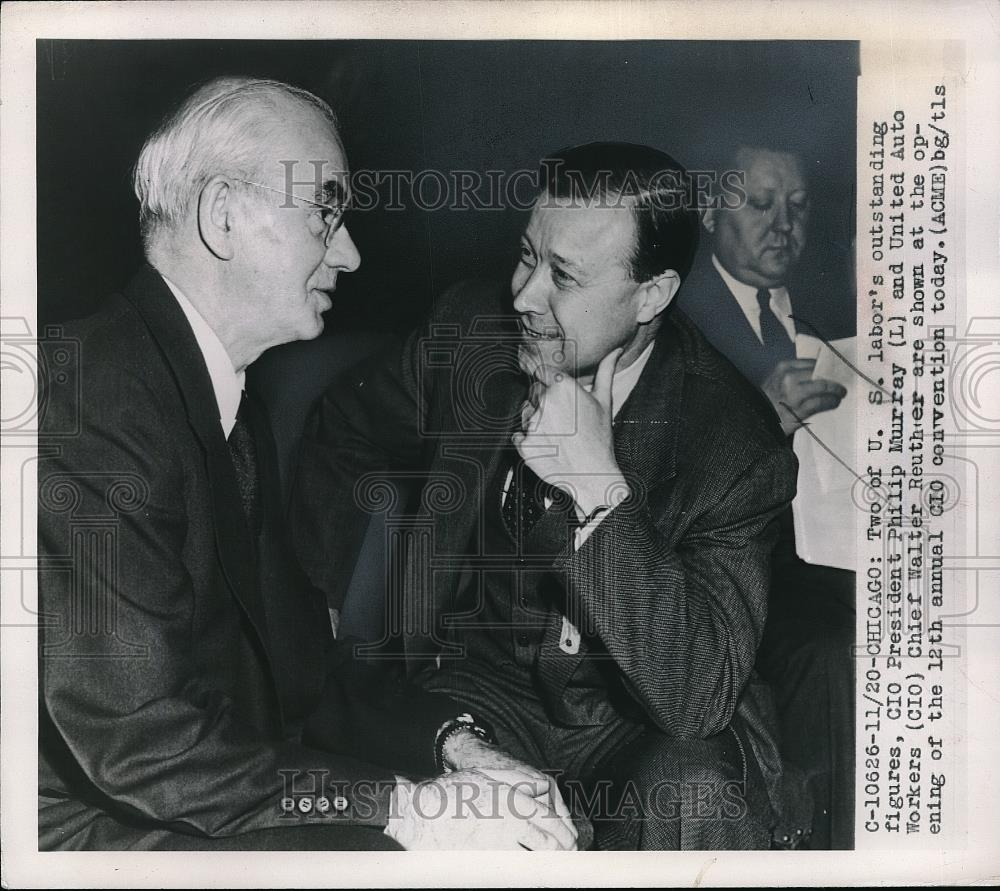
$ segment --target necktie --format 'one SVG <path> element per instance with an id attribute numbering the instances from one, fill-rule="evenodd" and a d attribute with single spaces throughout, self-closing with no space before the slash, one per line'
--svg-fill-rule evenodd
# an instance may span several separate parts
<path id="1" fill-rule="evenodd" d="M 243 508 L 250 529 L 255 539 L 261 529 L 261 520 L 257 452 L 253 433 L 247 416 L 249 412 L 247 396 L 245 390 L 242 395 L 234 426 L 227 439 Z"/>
<path id="2" fill-rule="evenodd" d="M 521 459 L 517 457 L 512 464 L 512 474 L 507 493 L 502 505 L 502 517 L 509 533 L 516 538 L 519 530 L 522 538 L 527 535 L 546 511 L 545 502 L 549 498 L 557 507 L 562 504 L 563 494 L 556 488 L 542 481 Z"/>
<path id="3" fill-rule="evenodd" d="M 771 292 L 766 288 L 760 288 L 756 295 L 760 310 L 760 327 L 762 343 L 771 360 L 773 366 L 783 360 L 795 358 L 795 347 L 786 330 L 770 307 Z"/>

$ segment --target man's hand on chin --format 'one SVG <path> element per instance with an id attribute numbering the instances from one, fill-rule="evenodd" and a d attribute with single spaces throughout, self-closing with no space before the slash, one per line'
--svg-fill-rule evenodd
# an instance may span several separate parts
<path id="1" fill-rule="evenodd" d="M 574 501 L 579 519 L 584 519 L 601 506 L 610 506 L 628 496 L 629 490 L 614 453 L 612 387 L 616 365 L 622 352 L 620 348 L 610 352 L 600 363 L 590 393 L 572 376 L 544 365 L 539 365 L 521 413 L 522 430 L 513 435 L 512 441 L 525 463 L 540 479 L 567 492 Z"/>

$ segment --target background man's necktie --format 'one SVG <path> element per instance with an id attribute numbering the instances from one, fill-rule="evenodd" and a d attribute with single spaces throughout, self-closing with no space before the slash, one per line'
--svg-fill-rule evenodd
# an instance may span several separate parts
<path id="1" fill-rule="evenodd" d="M 247 416 L 249 411 L 246 391 L 242 395 L 234 426 L 228 438 L 228 442 L 244 512 L 253 535 L 257 536 L 261 529 L 261 518 L 257 451 L 252 429 Z"/>
<path id="2" fill-rule="evenodd" d="M 760 328 L 763 347 L 768 353 L 774 365 L 783 360 L 795 358 L 795 347 L 785 328 L 770 307 L 771 292 L 766 288 L 762 288 L 757 291 L 756 297 L 760 308 Z"/>

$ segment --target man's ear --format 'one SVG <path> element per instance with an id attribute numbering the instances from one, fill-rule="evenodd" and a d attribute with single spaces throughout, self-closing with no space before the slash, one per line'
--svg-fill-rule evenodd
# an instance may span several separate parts
<path id="1" fill-rule="evenodd" d="M 638 324 L 649 324 L 669 306 L 677 292 L 681 283 L 680 277 L 676 271 L 668 269 L 653 279 L 641 285 L 638 293 L 639 299 L 637 318 Z"/>
<path id="2" fill-rule="evenodd" d="M 221 260 L 231 260 L 234 254 L 232 231 L 233 221 L 233 191 L 230 184 L 224 177 L 215 176 L 200 191 L 198 205 L 198 221 L 200 237 L 209 251 Z"/>

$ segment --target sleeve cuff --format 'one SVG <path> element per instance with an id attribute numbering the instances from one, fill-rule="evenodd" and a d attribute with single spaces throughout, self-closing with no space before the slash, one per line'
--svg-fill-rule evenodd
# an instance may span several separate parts
<path id="1" fill-rule="evenodd" d="M 615 511 L 615 507 L 610 505 L 602 505 L 588 516 L 583 523 L 577 525 L 574 531 L 573 547 L 574 551 L 579 550 L 591 535 L 611 512 Z"/>

